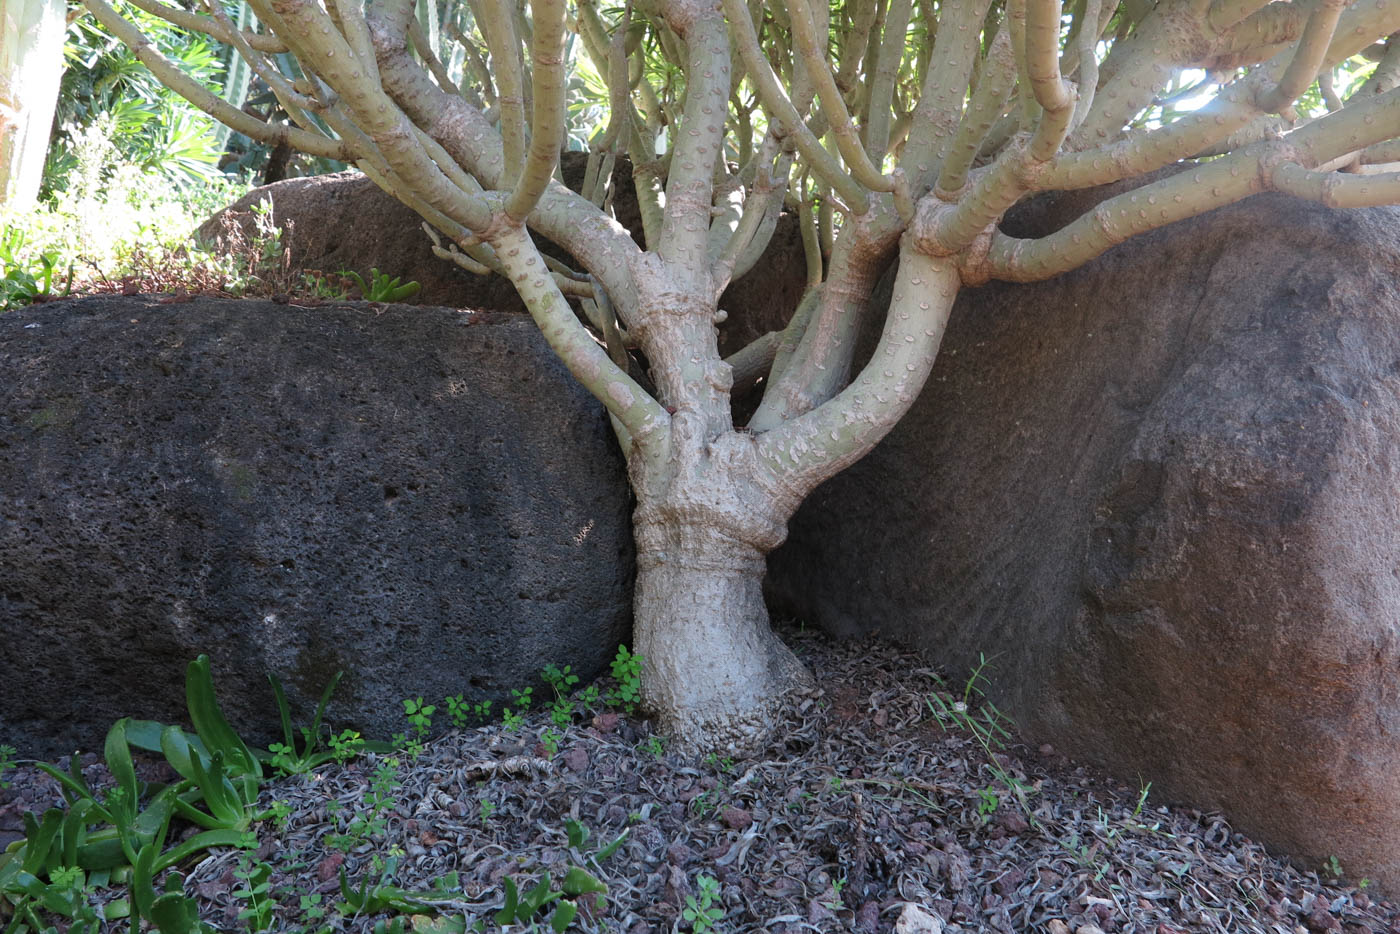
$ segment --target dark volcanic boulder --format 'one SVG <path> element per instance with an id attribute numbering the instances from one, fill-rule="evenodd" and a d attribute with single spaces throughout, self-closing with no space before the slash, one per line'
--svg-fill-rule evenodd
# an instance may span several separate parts
<path id="1" fill-rule="evenodd" d="M 770 594 L 788 609 L 839 634 L 882 630 L 956 669 L 993 657 L 992 696 L 1034 738 L 1153 784 L 1154 793 L 1226 812 L 1236 826 L 1293 855 L 1315 861 L 1335 855 L 1349 873 L 1400 891 L 1400 289 L 1400 211 L 1333 211 L 1279 197 L 1262 197 L 1127 243 L 1075 273 L 1036 286 L 991 285 L 962 296 L 929 384 L 912 412 L 870 456 L 818 490 L 793 521 L 790 541 L 770 560 Z M 1051 204 L 1027 226 L 1052 229 L 1091 203 L 1082 195 Z"/>
<path id="2" fill-rule="evenodd" d="M 183 721 L 183 670 L 196 653 L 209 652 L 230 719 L 263 742 L 277 723 L 266 673 L 279 674 L 305 721 L 331 675 L 346 670 L 331 716 L 378 739 L 404 728 L 400 698 L 491 697 L 533 681 L 547 662 L 567 663 L 587 677 L 601 670 L 630 624 L 631 541 L 626 473 L 602 408 L 573 381 L 526 317 L 350 303 L 311 309 L 263 302 L 101 297 L 35 306 L 0 316 L 0 742 L 43 756 L 95 747 L 120 715 Z"/>
<path id="3" fill-rule="evenodd" d="M 200 241 L 219 251 L 228 251 L 236 243 L 256 236 L 252 207 L 266 201 L 270 203 L 273 223 L 282 229 L 282 242 L 288 251 L 291 268 L 333 274 L 349 269 L 369 280 L 371 267 L 391 277 L 421 284 L 414 303 L 524 313 L 524 306 L 510 282 L 499 276 L 478 276 L 434 255 L 431 241 L 422 228 L 423 219 L 358 172 L 349 171 L 335 174 L 287 179 L 256 189 L 205 222 L 196 233 Z"/>
<path id="4" fill-rule="evenodd" d="M 234 229 L 244 240 L 255 234 L 251 207 L 266 199 L 271 202 L 273 222 L 282 229 L 292 269 L 314 269 L 331 275 L 347 268 L 368 278 L 370 268 L 421 284 L 415 303 L 526 313 L 513 285 L 500 276 L 476 276 L 433 254 L 431 242 L 422 229 L 422 218 L 356 171 L 328 175 L 289 179 L 258 188 L 204 223 L 198 233 L 200 240 L 218 249 L 227 249 Z M 756 267 L 730 285 L 719 303 L 729 314 L 728 323 L 720 328 L 722 353 L 729 355 L 769 330 L 784 326 L 805 288 L 805 260 L 795 217 L 781 216 L 768 253 Z M 614 175 L 616 218 L 642 243 L 642 229 L 628 161 L 620 159 Z M 587 159 L 584 153 L 566 152 L 561 165 L 566 183 L 581 188 Z M 567 259 L 565 252 L 542 241 L 547 253 Z"/>

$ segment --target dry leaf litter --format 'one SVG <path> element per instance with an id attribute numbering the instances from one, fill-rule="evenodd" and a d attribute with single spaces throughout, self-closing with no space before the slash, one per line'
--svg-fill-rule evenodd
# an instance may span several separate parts
<path id="1" fill-rule="evenodd" d="M 340 871 L 353 883 L 378 879 L 392 860 L 396 887 L 427 891 L 448 872 L 459 873 L 456 897 L 436 904 L 441 914 L 492 924 L 508 876 L 525 889 L 547 871 L 556 879 L 583 856 L 628 830 L 624 844 L 595 871 L 610 889 L 601 909 L 584 898 L 572 931 L 652 934 L 693 930 L 682 914 L 704 877 L 717 881 L 715 932 L 957 934 L 961 932 L 1047 932 L 1053 934 L 1216 932 L 1400 934 L 1400 910 L 1354 883 L 1298 870 L 1232 829 L 1222 816 L 1160 806 L 1149 794 L 1069 763 L 1050 748 L 990 747 L 933 713 L 932 695 L 949 707 L 962 699 L 965 686 L 943 678 L 917 656 L 878 642 L 834 644 L 812 632 L 784 631 L 787 641 L 817 675 L 818 689 L 791 700 L 782 726 L 763 754 L 744 758 L 684 758 L 670 753 L 644 720 L 603 712 L 562 732 L 555 756 L 539 740 L 552 727 L 543 711 L 532 713 L 517 732 L 495 725 L 450 733 L 428 744 L 416 758 L 399 755 L 383 829 L 347 854 L 331 845 L 355 816 L 369 810 L 376 770 L 387 776 L 386 757 L 371 755 L 265 785 L 261 805 L 283 802 L 291 810 L 283 823 L 259 823 L 259 851 L 210 850 L 187 875 L 186 892 L 199 898 L 202 917 L 222 930 L 244 930 L 235 869 L 255 859 L 273 866 L 274 930 L 367 932 L 390 915 L 310 917 L 300 896 L 324 909 L 340 900 Z M 0 796 L 0 845 L 14 837 L 20 813 L 58 804 L 57 788 L 37 770 L 21 768 Z M 565 830 L 571 818 L 592 832 L 584 848 L 571 850 Z"/>

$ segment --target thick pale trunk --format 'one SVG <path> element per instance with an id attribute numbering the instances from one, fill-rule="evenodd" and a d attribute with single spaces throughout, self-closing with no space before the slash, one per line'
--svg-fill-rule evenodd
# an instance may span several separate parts
<path id="1" fill-rule="evenodd" d="M 735 751 L 755 746 L 769 733 L 784 697 L 793 690 L 813 683 L 810 674 L 771 630 L 761 588 L 765 567 L 764 553 L 711 527 L 677 524 L 652 526 L 637 529 L 638 565 L 634 607 L 637 650 L 644 656 L 643 688 L 646 707 L 660 717 L 662 730 L 682 749 Z"/>
<path id="2" fill-rule="evenodd" d="M 799 502 L 759 464 L 752 435 L 730 431 L 712 435 L 704 418 L 684 410 L 674 415 L 666 452 L 634 453 L 632 472 L 638 503 L 633 522 L 638 564 L 634 598 L 635 649 L 643 655 L 642 684 L 644 706 L 660 719 L 663 731 L 685 751 L 754 749 L 771 732 L 779 706 L 791 690 L 813 683 L 810 674 L 772 632 L 761 592 L 767 554 L 785 538 L 787 521 Z"/>
<path id="3" fill-rule="evenodd" d="M 0 204 L 23 209 L 38 196 L 63 68 L 63 45 L 66 28 L 64 0 L 0 0 Z"/>

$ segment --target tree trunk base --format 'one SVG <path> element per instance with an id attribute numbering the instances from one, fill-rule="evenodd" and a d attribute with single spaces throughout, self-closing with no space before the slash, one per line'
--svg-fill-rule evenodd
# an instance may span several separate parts
<path id="1" fill-rule="evenodd" d="M 668 530 L 665 550 L 647 547 L 647 537 L 640 535 L 635 605 L 636 650 L 643 655 L 643 705 L 660 719 L 661 728 L 677 748 L 687 752 L 741 752 L 759 748 L 771 734 L 783 701 L 792 691 L 812 687 L 815 681 L 805 667 L 771 630 L 761 590 L 766 564 L 762 552 L 708 529 L 692 527 L 686 531 Z"/>

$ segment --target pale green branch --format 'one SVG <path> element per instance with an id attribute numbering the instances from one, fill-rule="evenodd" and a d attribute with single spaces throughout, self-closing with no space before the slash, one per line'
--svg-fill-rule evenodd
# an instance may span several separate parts
<path id="1" fill-rule="evenodd" d="M 866 111 L 868 116 L 865 131 L 866 149 L 873 164 L 880 165 L 889 149 L 895 85 L 906 44 L 906 35 L 912 12 L 912 0 L 893 0 L 886 17 L 883 39 L 880 45 L 878 62 L 870 89 Z"/>
<path id="2" fill-rule="evenodd" d="M 304 153 L 349 162 L 359 157 L 344 141 L 283 124 L 269 124 L 230 105 L 209 91 L 156 51 L 140 32 L 103 0 L 84 0 L 84 4 L 111 33 L 128 46 L 141 62 L 166 86 L 209 115 L 248 137 L 273 145 L 284 143 Z"/>
<path id="3" fill-rule="evenodd" d="M 1215 0 L 1208 12 L 1208 25 L 1218 33 L 1223 33 L 1241 23 L 1258 12 L 1266 9 L 1271 5 L 1270 0 Z"/>
<path id="4" fill-rule="evenodd" d="M 808 413 L 757 435 L 759 457 L 800 494 L 805 494 L 828 477 L 866 454 L 908 410 L 924 385 L 937 354 L 961 282 L 956 264 L 949 259 L 928 257 L 912 249 L 902 250 L 900 265 L 882 335 L 868 364 L 844 390 Z"/>
<path id="5" fill-rule="evenodd" d="M 1400 172 L 1373 174 L 1353 174 L 1313 171 L 1291 163 L 1283 163 L 1273 170 L 1270 181 L 1274 189 L 1294 196 L 1317 202 L 1332 208 L 1357 208 L 1400 203 Z"/>
<path id="6" fill-rule="evenodd" d="M 1259 98 L 1259 108 L 1269 113 L 1280 112 L 1287 108 L 1313 83 L 1322 65 L 1338 22 L 1349 0 L 1318 0 L 1286 70 L 1278 84 Z"/>
<path id="7" fill-rule="evenodd" d="M 181 28 L 202 33 L 227 44 L 234 44 L 232 33 L 238 31 L 229 28 L 226 21 L 217 21 L 209 16 L 182 9 L 154 0 L 131 0 L 133 6 Z M 276 54 L 288 51 L 287 45 L 277 36 L 243 31 L 240 37 L 252 48 L 265 53 Z"/>
<path id="8" fill-rule="evenodd" d="M 1099 78 L 1099 69 L 1096 48 L 1102 29 L 1108 22 L 1108 17 L 1101 17 L 1102 0 L 1086 0 L 1077 38 L 1078 64 L 1078 88 L 1079 98 L 1070 127 L 1071 133 L 1080 126 L 1089 113 L 1096 95 Z"/>
<path id="9" fill-rule="evenodd" d="M 780 334 L 780 338 L 768 376 L 768 384 L 770 388 L 781 376 L 795 355 L 802 341 L 803 336 L 820 302 L 822 287 L 820 281 L 815 284 L 809 284 L 788 323 Z"/>
<path id="10" fill-rule="evenodd" d="M 863 213 L 868 203 L 868 190 L 850 177 L 807 126 L 780 83 L 758 43 L 757 35 L 742 0 L 723 0 L 724 8 L 736 43 L 749 75 L 770 118 L 778 124 L 780 134 L 791 139 L 812 170 L 835 190 L 849 208 L 857 213 Z"/>
<path id="11" fill-rule="evenodd" d="M 497 87 L 497 101 L 500 113 L 500 128 L 506 163 L 512 166 L 523 166 L 526 152 L 524 84 L 519 41 L 515 29 L 514 4 L 509 0 L 481 0 L 481 18 L 478 23 L 486 42 Z"/>
<path id="12" fill-rule="evenodd" d="M 590 335 L 568 304 L 523 226 L 503 224 L 493 231 L 492 245 L 506 272 L 550 346 L 578 381 L 618 419 L 635 439 L 647 437 L 668 429 L 669 417 L 664 408 L 611 359 Z"/>
<path id="13" fill-rule="evenodd" d="M 781 339 L 781 332 L 773 331 L 763 335 L 725 359 L 725 363 L 731 367 L 734 388 L 732 392 L 735 397 L 743 396 L 756 382 L 770 371 Z"/>
<path id="14" fill-rule="evenodd" d="M 1017 239 L 995 231 L 985 260 L 975 265 L 974 276 L 1021 282 L 1039 281 L 1074 269 L 1131 237 L 1240 200 L 1264 189 L 1256 154 L 1236 154 L 1222 158 L 1105 201 L 1055 233 L 1039 239 Z"/>
<path id="15" fill-rule="evenodd" d="M 515 222 L 523 221 L 534 209 L 552 179 L 567 132 L 565 113 L 567 86 L 564 53 L 566 7 L 564 0 L 532 0 L 534 26 L 532 43 L 533 115 L 528 153 L 517 182 L 506 202 L 505 213 Z"/>
<path id="16" fill-rule="evenodd" d="M 973 64 L 981 51 L 981 31 L 991 0 L 970 0 L 943 6 L 928 72 L 922 85 L 919 100 L 913 111 L 911 130 L 899 163 L 908 175 L 911 189 L 917 194 L 930 187 L 937 177 L 943 159 L 960 125 Z"/>
<path id="17" fill-rule="evenodd" d="M 683 118 L 673 126 L 670 172 L 667 180 L 662 235 L 655 249 L 664 260 L 693 271 L 709 271 L 708 241 L 713 193 L 713 169 L 716 158 L 722 156 L 729 87 L 728 39 L 724 22 L 717 10 L 711 11 L 697 5 L 693 17 L 683 23 L 687 82 Z M 667 11 L 669 18 L 677 4 L 671 3 Z"/>
<path id="18" fill-rule="evenodd" d="M 940 198 L 952 201 L 961 193 L 967 181 L 967 174 L 978 152 L 981 143 L 1004 111 L 1015 84 L 1015 64 L 1008 30 L 1003 29 L 997 33 L 988 52 L 981 79 L 964 114 L 956 136 L 949 146 L 935 190 Z"/>

